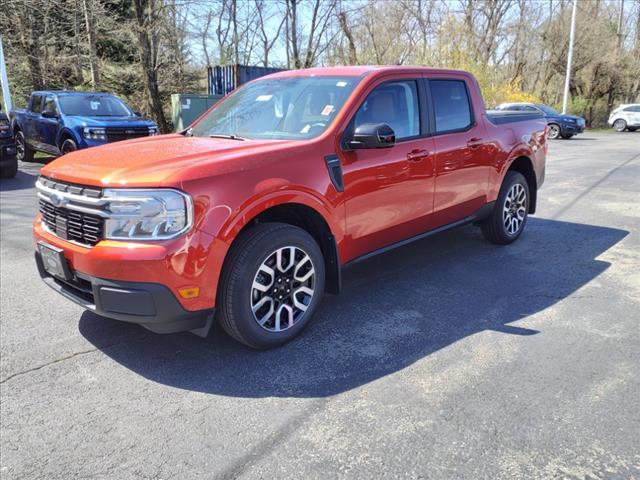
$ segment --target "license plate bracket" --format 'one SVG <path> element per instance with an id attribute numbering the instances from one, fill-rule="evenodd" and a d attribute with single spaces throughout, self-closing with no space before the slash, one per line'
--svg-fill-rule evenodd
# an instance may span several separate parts
<path id="1" fill-rule="evenodd" d="M 65 280 L 70 280 L 72 277 L 69 265 L 64 255 L 64 250 L 41 241 L 42 242 L 38 242 L 38 249 L 42 259 L 43 266 L 46 272 L 55 277 Z"/>

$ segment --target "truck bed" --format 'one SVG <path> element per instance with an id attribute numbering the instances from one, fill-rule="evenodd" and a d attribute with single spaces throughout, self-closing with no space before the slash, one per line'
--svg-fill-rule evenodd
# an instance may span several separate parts
<path id="1" fill-rule="evenodd" d="M 540 120 L 545 119 L 543 115 L 538 113 L 532 112 L 509 111 L 497 110 L 487 110 L 486 115 L 488 120 L 495 125 L 504 125 L 502 124 L 534 120 Z"/>

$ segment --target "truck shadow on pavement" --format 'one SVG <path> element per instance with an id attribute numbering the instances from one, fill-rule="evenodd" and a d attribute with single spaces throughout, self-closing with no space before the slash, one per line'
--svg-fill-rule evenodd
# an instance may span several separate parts
<path id="1" fill-rule="evenodd" d="M 622 230 L 536 218 L 532 218 L 524 235 L 517 243 L 507 247 L 494 246 L 483 240 L 477 227 L 468 226 L 426 239 L 355 265 L 344 271 L 344 292 L 338 296 L 326 296 L 312 323 L 301 336 L 281 348 L 264 352 L 253 351 L 235 342 L 216 325 L 206 340 L 190 334 L 154 335 L 137 326 L 105 319 L 89 312 L 82 314 L 79 326 L 81 334 L 116 362 L 150 380 L 182 389 L 235 397 L 323 397 L 347 391 L 398 371 L 466 337 L 488 330 L 521 336 L 540 334 L 517 323 L 557 303 L 588 283 L 608 268 L 610 263 L 597 258 L 622 240 L 629 233 Z"/>

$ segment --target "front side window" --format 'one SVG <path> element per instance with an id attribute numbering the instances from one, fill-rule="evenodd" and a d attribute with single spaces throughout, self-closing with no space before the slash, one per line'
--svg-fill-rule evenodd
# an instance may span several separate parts
<path id="1" fill-rule="evenodd" d="M 467 129 L 473 124 L 470 103 L 466 86 L 464 81 L 456 80 L 430 80 L 429 83 L 434 107 L 436 127 L 436 133 L 442 133 Z"/>
<path id="2" fill-rule="evenodd" d="M 109 95 L 61 95 L 59 101 L 61 110 L 64 114 L 72 116 L 103 116 L 107 117 L 114 116 L 132 116 L 133 112 L 129 108 L 124 102 L 117 98 Z"/>
<path id="3" fill-rule="evenodd" d="M 556 110 L 551 107 L 544 105 L 537 105 L 546 115 L 550 115 L 555 116 L 559 115 L 559 114 Z"/>
<path id="4" fill-rule="evenodd" d="M 45 98 L 45 100 L 43 110 L 43 111 L 52 113 L 56 115 L 57 115 L 57 110 L 54 98 L 50 96 L 49 96 Z"/>
<path id="5" fill-rule="evenodd" d="M 416 81 L 395 81 L 387 82 L 375 88 L 368 96 L 355 115 L 354 129 L 360 125 L 370 123 L 376 124 L 383 123 L 387 124 L 394 130 L 396 141 L 420 135 L 420 113 Z"/>
<path id="6" fill-rule="evenodd" d="M 624 109 L 625 112 L 640 112 L 640 106 L 631 106 Z"/>
<path id="7" fill-rule="evenodd" d="M 313 138 L 324 132 L 332 122 L 359 81 L 359 77 L 292 77 L 270 78 L 266 77 L 250 83 L 237 90 L 213 109 L 201 120 L 190 128 L 190 133 L 195 136 L 233 136 L 238 138 L 300 140 Z"/>

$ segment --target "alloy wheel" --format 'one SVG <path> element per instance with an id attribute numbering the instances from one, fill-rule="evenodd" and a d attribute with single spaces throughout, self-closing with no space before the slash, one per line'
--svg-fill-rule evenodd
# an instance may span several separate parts
<path id="1" fill-rule="evenodd" d="M 503 224 L 507 233 L 512 236 L 518 233 L 524 223 L 527 210 L 527 200 L 525 187 L 519 183 L 515 183 L 510 189 L 505 199 L 503 210 Z"/>
<path id="2" fill-rule="evenodd" d="M 260 265 L 254 277 L 250 296 L 251 308 L 255 321 L 263 328 L 272 332 L 281 332 L 292 327 L 302 319 L 314 296 L 316 275 L 315 269 L 310 256 L 301 247 L 287 246 L 278 249 L 270 254 Z"/>
<path id="3" fill-rule="evenodd" d="M 560 135 L 560 129 L 558 125 L 552 124 L 550 125 L 549 126 L 549 138 L 553 139 L 557 139 Z"/>
<path id="4" fill-rule="evenodd" d="M 620 119 L 619 119 L 614 122 L 614 129 L 618 132 L 622 132 L 624 131 L 626 127 L 626 123 L 624 120 Z"/>
<path id="5" fill-rule="evenodd" d="M 24 137 L 21 131 L 16 134 L 16 156 L 19 161 L 24 161 L 25 152 L 25 148 Z"/>

